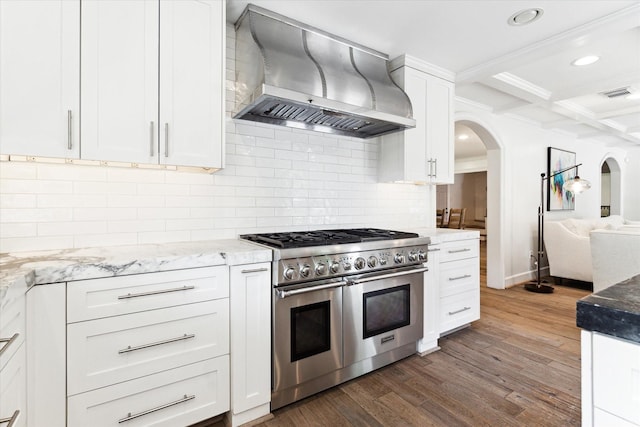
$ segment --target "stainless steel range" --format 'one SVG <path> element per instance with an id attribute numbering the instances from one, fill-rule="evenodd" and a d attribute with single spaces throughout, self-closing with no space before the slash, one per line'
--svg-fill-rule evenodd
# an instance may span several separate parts
<path id="1" fill-rule="evenodd" d="M 423 279 L 429 238 L 420 238 L 417 234 L 377 229 L 349 229 L 302 232 L 242 235 L 241 238 L 265 245 L 273 249 L 272 348 L 272 410 L 283 406 L 391 363 L 415 353 L 417 340 L 422 337 L 423 311 Z"/>

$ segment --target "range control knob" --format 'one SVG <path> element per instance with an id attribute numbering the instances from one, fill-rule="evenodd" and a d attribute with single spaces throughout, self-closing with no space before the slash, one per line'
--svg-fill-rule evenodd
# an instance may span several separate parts
<path id="1" fill-rule="evenodd" d="M 379 264 L 383 266 L 387 264 L 387 258 L 383 257 L 379 259 Z"/>
<path id="2" fill-rule="evenodd" d="M 309 276 L 310 270 L 311 270 L 309 265 L 307 263 L 300 268 L 300 275 L 305 278 Z"/>
<path id="3" fill-rule="evenodd" d="M 408 257 L 408 260 L 411 262 L 416 262 L 418 259 L 418 253 L 414 252 L 411 252 Z"/>
<path id="4" fill-rule="evenodd" d="M 359 257 L 355 260 L 354 264 L 356 269 L 359 270 L 363 269 L 365 267 L 366 263 L 364 259 L 365 258 Z"/>
<path id="5" fill-rule="evenodd" d="M 344 262 L 343 267 L 344 270 L 347 271 L 351 270 L 352 264 L 348 262 Z"/>
<path id="6" fill-rule="evenodd" d="M 331 262 L 329 269 L 332 274 L 338 273 L 338 272 L 340 268 L 340 264 L 337 262 L 335 261 Z"/>
<path id="7" fill-rule="evenodd" d="M 295 274 L 295 270 L 293 267 L 289 266 L 287 266 L 284 271 L 283 274 L 284 278 L 287 280 L 291 280 L 294 278 Z"/>
<path id="8" fill-rule="evenodd" d="M 315 268 L 315 272 L 317 276 L 321 276 L 326 274 L 327 270 L 326 265 L 322 263 L 318 263 Z"/>
<path id="9" fill-rule="evenodd" d="M 404 254 L 400 253 L 398 253 L 394 256 L 394 260 L 396 264 L 401 264 L 405 262 L 405 259 Z"/>
<path id="10" fill-rule="evenodd" d="M 418 255 L 419 260 L 422 261 L 426 261 L 427 259 L 427 253 L 423 250 L 419 250 Z"/>
<path id="11" fill-rule="evenodd" d="M 378 259 L 374 256 L 370 256 L 368 259 L 367 263 L 370 268 L 372 268 L 376 267 L 378 263 Z"/>

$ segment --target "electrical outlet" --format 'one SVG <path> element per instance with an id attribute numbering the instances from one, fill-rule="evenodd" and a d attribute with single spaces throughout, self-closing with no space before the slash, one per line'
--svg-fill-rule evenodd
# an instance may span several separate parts
<path id="1" fill-rule="evenodd" d="M 533 257 L 533 250 L 530 250 L 529 253 L 529 258 Z"/>

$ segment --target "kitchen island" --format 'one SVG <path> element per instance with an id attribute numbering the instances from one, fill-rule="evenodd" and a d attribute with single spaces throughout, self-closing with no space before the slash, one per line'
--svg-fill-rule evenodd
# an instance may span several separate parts
<path id="1" fill-rule="evenodd" d="M 583 329 L 581 333 L 582 385 L 582 426 L 640 426 L 640 411 L 637 406 L 640 401 L 640 275 L 628 279 L 577 301 L 577 326 Z"/>

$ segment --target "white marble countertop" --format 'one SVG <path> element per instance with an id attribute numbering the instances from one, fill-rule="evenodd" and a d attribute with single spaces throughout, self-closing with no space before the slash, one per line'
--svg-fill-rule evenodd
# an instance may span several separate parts
<path id="1" fill-rule="evenodd" d="M 478 229 L 460 229 L 438 228 L 425 228 L 418 228 L 407 230 L 412 232 L 417 233 L 422 237 L 430 237 L 432 244 L 444 243 L 444 242 L 468 239 L 480 239 L 480 233 Z"/>
<path id="2" fill-rule="evenodd" d="M 173 243 L 56 250 L 33 252 L 21 252 L 0 254 L 0 300 L 11 284 L 24 280 L 28 286 L 69 281 L 173 270 L 220 265 L 237 265 L 272 261 L 272 251 L 242 240 L 230 239 L 222 240 Z"/>

